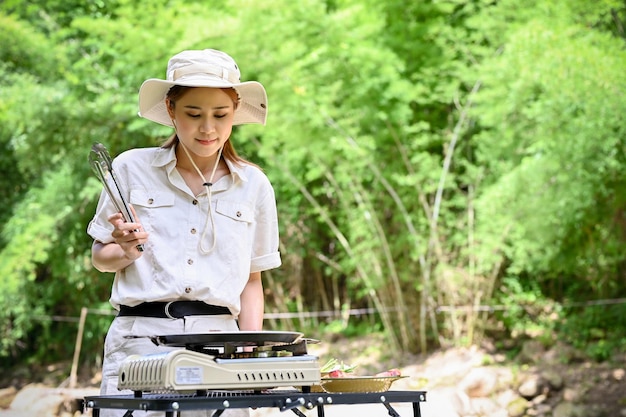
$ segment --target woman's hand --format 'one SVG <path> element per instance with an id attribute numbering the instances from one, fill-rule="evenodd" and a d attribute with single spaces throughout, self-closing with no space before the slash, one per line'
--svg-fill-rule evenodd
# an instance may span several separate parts
<path id="1" fill-rule="evenodd" d="M 114 228 L 111 234 L 115 242 L 123 251 L 126 258 L 133 261 L 137 259 L 142 255 L 142 251 L 139 250 L 139 246 L 145 243 L 148 237 L 148 233 L 143 230 L 141 224 L 138 222 L 131 223 L 129 222 L 125 222 L 123 215 L 120 213 L 115 213 L 108 218 L 108 220 L 114 227 Z M 136 217 L 135 210 L 131 207 L 134 216 Z"/>
<path id="2" fill-rule="evenodd" d="M 92 246 L 92 263 L 96 269 L 102 272 L 116 272 L 125 268 L 141 257 L 143 252 L 138 249 L 138 246 L 144 244 L 148 239 L 148 233 L 144 231 L 139 221 L 127 223 L 121 213 L 117 213 L 107 218 L 114 228 L 111 235 L 115 241 L 107 244 L 95 240 Z M 137 218 L 133 208 L 131 207 L 136 220 Z"/>

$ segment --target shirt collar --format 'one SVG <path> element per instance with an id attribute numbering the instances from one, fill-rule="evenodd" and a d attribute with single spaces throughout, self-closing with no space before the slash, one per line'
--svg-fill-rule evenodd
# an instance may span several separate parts
<path id="1" fill-rule="evenodd" d="M 169 148 L 158 148 L 157 153 L 152 163 L 152 167 L 169 167 L 168 171 L 174 169 L 176 165 L 176 156 L 175 149 L 177 147 L 173 146 Z M 245 182 L 249 181 L 245 173 L 244 166 L 238 165 L 226 158 L 224 159 L 235 181 L 239 180 Z"/>

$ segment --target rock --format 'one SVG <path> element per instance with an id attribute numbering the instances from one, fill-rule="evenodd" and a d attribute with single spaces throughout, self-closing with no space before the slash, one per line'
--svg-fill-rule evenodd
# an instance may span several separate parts
<path id="1" fill-rule="evenodd" d="M 553 411 L 553 417 L 584 417 L 586 414 L 584 409 L 582 406 L 575 404 L 571 402 L 562 402 L 557 404 Z"/>
<path id="2" fill-rule="evenodd" d="M 506 410 L 501 407 L 492 399 L 482 397 L 484 398 L 471 398 L 471 407 L 472 415 L 480 416 L 501 417 L 508 417 Z"/>
<path id="3" fill-rule="evenodd" d="M 621 381 L 624 377 L 626 373 L 626 372 L 624 369 L 620 368 L 612 371 L 612 377 L 617 381 Z"/>
<path id="4" fill-rule="evenodd" d="M 506 411 L 510 417 L 519 417 L 524 416 L 529 405 L 529 403 L 525 398 L 518 397 L 509 403 L 506 407 Z"/>
<path id="5" fill-rule="evenodd" d="M 541 362 L 547 365 L 569 364 L 577 362 L 580 362 L 584 360 L 584 355 L 571 346 L 566 344 L 562 342 L 557 342 L 556 344 L 542 355 L 541 356 Z"/>
<path id="6" fill-rule="evenodd" d="M 17 411 L 8 409 L 6 410 L 0 410 L 0 417 L 26 417 L 23 411 Z"/>
<path id="7" fill-rule="evenodd" d="M 539 375 L 531 374 L 524 380 L 518 389 L 519 394 L 526 399 L 533 398 L 541 394 L 544 385 L 543 381 Z"/>
<path id="8" fill-rule="evenodd" d="M 470 399 L 465 392 L 457 389 L 455 389 L 452 394 L 450 398 L 453 406 L 458 415 L 462 416 L 467 415 L 471 413 L 471 404 Z"/>
<path id="9" fill-rule="evenodd" d="M 494 389 L 495 392 L 500 392 L 505 391 L 510 389 L 517 384 L 517 377 L 511 369 L 506 367 L 501 367 L 499 366 L 495 368 L 496 376 L 496 386 Z"/>
<path id="10" fill-rule="evenodd" d="M 61 411 L 61 406 L 64 402 L 63 396 L 44 386 L 39 384 L 32 384 L 23 388 L 16 396 L 11 404 L 10 409 L 24 413 L 24 415 L 29 415 L 41 417 L 57 417 Z"/>
<path id="11" fill-rule="evenodd" d="M 580 394 L 574 389 L 570 388 L 566 388 L 563 392 L 563 400 L 566 401 L 570 402 L 575 400 L 578 398 L 580 398 Z"/>
<path id="12" fill-rule="evenodd" d="M 541 376 L 553 390 L 557 390 L 557 391 L 562 389 L 564 384 L 562 376 L 558 372 L 548 370 L 541 373 Z"/>
<path id="13" fill-rule="evenodd" d="M 545 404 L 541 404 L 537 405 L 527 412 L 528 415 L 538 416 L 547 416 L 552 414 L 552 409 L 549 405 Z"/>
<path id="14" fill-rule="evenodd" d="M 17 391 L 15 387 L 10 387 L 6 388 L 0 389 L 0 409 L 8 408 L 15 397 L 17 393 Z"/>
<path id="15" fill-rule="evenodd" d="M 499 407 L 506 410 L 507 405 L 513 401 L 519 398 L 519 396 L 513 389 L 507 388 L 502 391 L 498 392 L 498 393 L 495 399 Z"/>
<path id="16" fill-rule="evenodd" d="M 522 349 L 518 355 L 518 360 L 525 363 L 538 363 L 542 358 L 545 352 L 544 346 L 541 342 L 534 340 L 528 340 L 522 345 Z"/>
<path id="17" fill-rule="evenodd" d="M 444 389 L 438 388 L 428 389 L 427 401 L 421 404 L 420 408 L 422 416 L 434 416 L 457 417 L 461 417 L 458 412 L 459 406 L 456 402 L 457 400 L 453 391 L 448 388 Z M 285 412 L 279 412 L 282 417 Z"/>
<path id="18" fill-rule="evenodd" d="M 467 394 L 470 398 L 487 397 L 492 393 L 496 385 L 497 379 L 496 371 L 484 367 L 472 369 L 459 383 L 459 388 Z"/>
<path id="19" fill-rule="evenodd" d="M 87 388 L 79 389 L 61 389 L 51 388 L 41 384 L 30 384 L 21 389 L 15 396 L 8 409 L 0 413 L 0 417 L 25 416 L 50 417 L 58 417 L 68 414 L 72 416 L 81 411 L 79 406 L 80 402 L 85 396 L 99 394 L 99 389 L 95 388 L 91 389 Z"/>

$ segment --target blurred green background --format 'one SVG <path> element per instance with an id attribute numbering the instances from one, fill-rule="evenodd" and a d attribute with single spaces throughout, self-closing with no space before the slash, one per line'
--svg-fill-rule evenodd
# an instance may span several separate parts
<path id="1" fill-rule="evenodd" d="M 267 329 L 298 330 L 313 336 L 383 333 L 391 351 L 427 352 L 440 347 L 472 345 L 488 337 L 507 350 L 526 338 L 537 338 L 548 345 L 561 339 L 602 360 L 626 345 L 626 122 L 626 33 L 626 2 L 615 0 L 326 0 L 220 1 L 168 0 L 4 0 L 0 8 L 0 364 L 66 359 L 75 342 L 80 309 L 89 307 L 83 339 L 83 362 L 97 363 L 106 329 L 112 318 L 108 298 L 113 275 L 98 273 L 90 264 L 90 239 L 85 231 L 101 189 L 86 160 L 94 141 L 104 142 L 113 156 L 131 147 L 157 146 L 172 132 L 137 116 L 137 91 L 144 78 L 163 78 L 168 57 L 184 49 L 211 48 L 226 50 L 241 66 L 243 79 L 263 82 L 269 94 L 268 126 L 239 126 L 232 139 L 240 153 L 262 166 L 277 191 L 283 266 L 265 274 Z"/>

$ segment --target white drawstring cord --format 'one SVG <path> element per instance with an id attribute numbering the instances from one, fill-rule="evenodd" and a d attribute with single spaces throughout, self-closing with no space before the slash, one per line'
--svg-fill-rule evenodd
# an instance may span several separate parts
<path id="1" fill-rule="evenodd" d="M 213 179 L 221 158 L 223 146 L 219 148 L 216 161 L 210 176 L 209 181 L 207 181 L 200 169 L 197 166 L 184 144 L 179 139 L 179 143 L 196 171 L 203 180 L 203 186 L 206 188 L 208 197 L 208 213 L 200 240 L 199 249 L 204 254 L 208 254 L 213 251 L 216 246 L 216 232 L 214 219 L 211 207 L 212 201 L 212 193 L 211 188 Z M 208 230 L 209 220 L 213 231 L 213 240 L 211 248 L 207 250 L 204 248 L 203 243 Z"/>

